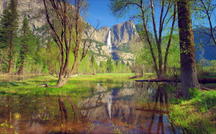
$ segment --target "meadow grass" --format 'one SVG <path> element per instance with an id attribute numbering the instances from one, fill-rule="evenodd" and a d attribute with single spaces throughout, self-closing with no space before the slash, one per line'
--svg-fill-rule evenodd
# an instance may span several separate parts
<path id="1" fill-rule="evenodd" d="M 194 97 L 189 100 L 181 100 L 181 102 L 171 107 L 170 118 L 173 123 L 177 126 L 182 128 L 186 132 L 184 133 L 197 134 L 215 134 L 216 130 L 216 122 L 215 124 L 216 118 L 216 112 L 215 114 L 216 108 L 216 91 L 198 91 Z"/>
<path id="2" fill-rule="evenodd" d="M 14 81 L 0 82 L 0 94 L 23 95 L 23 94 L 40 95 L 77 95 L 75 96 L 84 95 L 96 85 L 96 83 L 101 82 L 101 83 L 106 82 L 106 83 L 110 81 L 110 83 L 116 82 L 114 83 L 120 83 L 124 81 L 128 81 L 130 76 L 131 77 L 135 74 L 127 73 L 123 74 L 115 73 L 104 73 L 106 74 L 86 75 L 81 75 L 74 77 L 70 78 L 66 85 L 62 86 L 64 87 L 58 88 L 54 87 L 57 81 L 57 78 L 52 76 L 38 76 L 18 81 Z M 50 86 L 48 87 L 44 87 L 40 86 L 43 84 L 47 84 Z M 111 83 L 110 86 L 112 86 Z"/>

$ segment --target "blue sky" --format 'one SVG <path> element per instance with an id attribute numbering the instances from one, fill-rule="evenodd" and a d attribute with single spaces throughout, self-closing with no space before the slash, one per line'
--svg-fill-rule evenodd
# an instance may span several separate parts
<path id="1" fill-rule="evenodd" d="M 115 24 L 121 23 L 130 19 L 126 16 L 122 18 L 115 17 L 112 13 L 110 7 L 109 9 L 110 0 L 88 0 L 89 6 L 87 12 L 85 16 L 86 21 L 95 27 L 95 26 L 99 25 L 99 27 L 103 27 L 107 26 L 109 27 Z"/>
<path id="2" fill-rule="evenodd" d="M 91 24 L 93 27 L 100 26 L 96 28 L 98 28 L 107 26 L 109 27 L 113 26 L 113 25 L 121 23 L 129 20 L 131 18 L 127 17 L 130 16 L 135 12 L 133 11 L 129 11 L 131 12 L 127 13 L 128 15 L 121 18 L 119 18 L 113 15 L 109 6 L 110 6 L 110 0 L 87 0 L 88 2 L 88 9 L 84 17 L 87 22 Z M 208 27 L 208 23 L 207 21 L 202 19 L 196 20 L 196 18 L 197 17 L 193 16 L 193 22 L 194 26 L 198 26 L 203 25 Z M 212 19 L 214 20 L 216 18 L 214 15 Z M 215 25 L 214 21 L 213 21 L 214 25 Z M 157 16 L 157 14 L 155 15 Z M 155 17 L 157 18 L 159 17 Z"/>

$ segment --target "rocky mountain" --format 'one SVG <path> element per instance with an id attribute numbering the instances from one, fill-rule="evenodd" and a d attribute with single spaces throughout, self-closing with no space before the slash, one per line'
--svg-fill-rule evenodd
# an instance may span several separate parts
<path id="1" fill-rule="evenodd" d="M 109 28 L 110 27 L 104 27 L 98 30 L 97 31 L 94 36 L 94 39 L 101 42 L 108 42 L 108 37 L 111 41 L 113 46 L 119 46 L 125 44 L 126 44 L 130 41 L 136 39 L 138 36 L 135 25 L 132 21 L 128 21 L 120 24 L 117 24 Z"/>
<path id="2" fill-rule="evenodd" d="M 198 61 L 206 59 L 204 60 L 216 60 L 216 46 L 213 41 L 210 35 L 210 31 L 209 28 L 205 27 L 201 27 L 194 29 L 194 35 L 196 47 L 196 58 Z M 216 36 L 216 31 L 215 34 Z"/>
<path id="3" fill-rule="evenodd" d="M 100 44 L 102 48 L 101 50 L 104 50 L 104 54 L 112 56 L 114 60 L 118 60 L 121 59 L 125 61 L 132 61 L 134 57 L 132 53 L 130 51 L 130 45 L 132 45 L 133 41 L 135 41 L 139 39 L 138 32 L 137 34 L 136 28 L 134 23 L 130 21 L 125 22 L 120 24 L 117 24 L 111 27 L 104 27 L 98 30 L 94 33 L 93 38 L 95 40 Z"/>
<path id="4" fill-rule="evenodd" d="M 130 45 L 131 45 L 133 41 L 137 40 L 139 37 L 136 31 L 136 28 L 132 21 L 128 21 L 121 24 L 117 24 L 111 27 L 104 27 L 95 31 L 92 37 L 94 41 L 94 42 L 91 48 L 91 51 L 96 54 L 97 61 L 106 61 L 109 57 L 113 57 L 114 60 L 121 60 L 127 62 L 131 62 L 134 58 L 133 54 L 130 51 Z M 18 9 L 20 18 L 20 22 L 21 22 L 23 17 L 27 15 L 30 20 L 30 22 L 33 29 L 39 29 L 45 25 L 46 25 L 46 19 L 44 14 L 44 10 L 42 0 L 18 0 Z M 0 0 L 0 14 L 2 14 L 3 10 L 7 5 L 10 0 Z M 90 30 L 94 30 L 93 26 Z"/>

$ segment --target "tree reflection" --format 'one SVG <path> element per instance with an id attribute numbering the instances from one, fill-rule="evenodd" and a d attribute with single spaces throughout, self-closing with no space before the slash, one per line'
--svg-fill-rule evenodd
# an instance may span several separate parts
<path id="1" fill-rule="evenodd" d="M 157 128 L 156 133 L 159 134 L 165 134 L 166 132 L 164 126 L 165 120 L 165 116 L 168 117 L 169 111 L 168 95 L 166 89 L 166 85 L 164 84 L 159 84 L 155 94 L 155 96 L 153 96 L 154 105 L 152 105 L 152 108 L 148 105 L 152 112 L 151 121 L 149 125 L 148 132 L 150 134 L 152 134 L 153 126 L 155 124 L 157 124 Z M 170 123 L 172 130 L 173 133 L 175 133 L 175 130 L 171 123 Z"/>

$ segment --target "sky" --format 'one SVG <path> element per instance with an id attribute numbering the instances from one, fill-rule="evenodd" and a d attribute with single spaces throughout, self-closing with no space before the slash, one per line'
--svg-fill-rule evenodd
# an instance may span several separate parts
<path id="1" fill-rule="evenodd" d="M 85 20 L 90 24 L 96 28 L 106 27 L 110 27 L 116 24 L 122 23 L 129 20 L 131 15 L 135 12 L 133 11 L 127 12 L 128 15 L 121 18 L 117 17 L 113 15 L 111 10 L 110 7 L 110 0 L 87 0 L 88 2 L 88 8 L 84 16 Z M 201 20 L 197 21 L 196 16 L 193 16 L 193 22 L 194 26 L 198 26 L 202 25 L 208 27 L 208 24 L 206 20 Z M 159 18 L 159 15 L 158 17 L 156 13 L 156 18 Z M 216 17 L 215 15 L 213 18 L 214 20 Z M 214 25 L 216 25 L 216 24 L 213 20 Z"/>
<path id="2" fill-rule="evenodd" d="M 101 27 L 109 27 L 126 21 L 129 20 L 129 17 L 126 16 L 122 18 L 119 18 L 113 15 L 109 6 L 110 4 L 110 0 L 88 0 L 89 5 L 85 16 L 85 20 L 93 26 L 98 28 Z"/>

